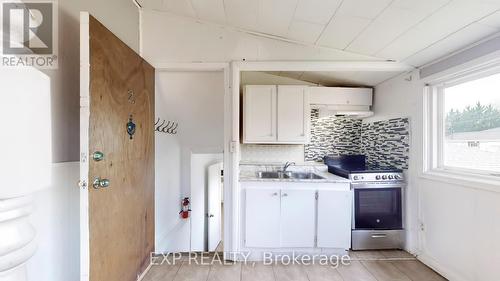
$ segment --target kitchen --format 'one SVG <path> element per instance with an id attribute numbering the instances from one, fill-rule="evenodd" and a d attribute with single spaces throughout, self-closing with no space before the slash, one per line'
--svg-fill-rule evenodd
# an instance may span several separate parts
<path id="1" fill-rule="evenodd" d="M 399 118 L 370 122 L 363 121 L 374 114 L 371 109 L 374 92 L 370 87 L 327 87 L 310 82 L 317 82 L 321 76 L 314 72 L 242 72 L 242 136 L 240 170 L 240 189 L 241 251 L 252 251 L 253 258 L 258 259 L 266 251 L 275 254 L 294 252 L 309 253 L 346 253 L 349 249 L 360 250 L 405 249 L 404 215 L 405 184 L 403 171 L 408 168 L 410 130 L 408 118 Z M 338 83 L 339 73 L 330 73 L 330 79 L 322 82 Z M 307 77 L 307 81 L 289 77 Z"/>

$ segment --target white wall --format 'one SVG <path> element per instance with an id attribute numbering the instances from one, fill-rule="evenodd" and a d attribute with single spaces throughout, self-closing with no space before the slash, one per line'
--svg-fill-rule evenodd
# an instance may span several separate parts
<path id="1" fill-rule="evenodd" d="M 29 261 L 27 265 L 28 273 L 28 280 L 39 281 L 58 281 L 79 280 L 79 263 L 80 259 L 79 250 L 79 189 L 76 183 L 79 178 L 79 162 L 68 162 L 52 164 L 52 184 L 48 189 L 39 191 L 33 194 L 35 204 L 33 213 L 31 216 L 31 222 L 37 232 L 38 249 L 35 254 Z"/>
<path id="2" fill-rule="evenodd" d="M 170 251 L 188 251 L 190 247 L 190 221 L 180 219 L 179 215 L 181 199 L 186 196 L 190 196 L 192 191 L 191 174 L 191 155 L 199 153 L 222 153 L 224 141 L 224 76 L 222 72 L 157 72 L 156 81 L 156 102 L 155 115 L 160 118 L 174 121 L 179 123 L 178 134 L 170 135 L 156 132 L 156 145 L 156 194 L 155 198 L 156 210 L 156 250 L 161 252 Z M 192 204 L 191 208 L 198 214 L 202 207 Z M 195 215 L 195 219 L 200 220 Z"/>
<path id="3" fill-rule="evenodd" d="M 377 86 L 375 90 L 374 116 L 371 120 L 382 119 L 393 117 L 410 117 L 411 129 L 410 160 L 410 167 L 408 171 L 408 214 L 407 214 L 409 233 L 408 249 L 412 252 L 418 254 L 420 259 L 451 280 L 484 281 L 497 280 L 500 275 L 500 219 L 500 192 L 492 192 L 476 189 L 472 187 L 425 179 L 419 176 L 422 166 L 423 144 L 423 94 L 424 84 L 419 78 L 419 74 L 417 70 L 411 75 L 407 74 L 399 76 Z M 420 230 L 420 221 L 423 225 L 423 230 Z"/>

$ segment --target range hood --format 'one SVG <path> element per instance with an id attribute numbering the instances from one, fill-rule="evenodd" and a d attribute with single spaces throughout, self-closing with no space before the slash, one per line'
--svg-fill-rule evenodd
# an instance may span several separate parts
<path id="1" fill-rule="evenodd" d="M 369 108 L 361 106 L 350 106 L 328 105 L 312 105 L 312 108 L 317 108 L 319 111 L 319 118 L 321 118 L 333 116 L 339 118 L 352 118 L 357 119 L 366 118 L 374 115 L 373 111 L 370 111 Z"/>
<path id="2" fill-rule="evenodd" d="M 309 100 L 312 108 L 319 109 L 319 117 L 335 116 L 341 118 L 355 118 L 359 119 L 369 117 L 375 114 L 370 109 L 372 105 L 373 89 L 369 88 L 358 88 L 336 87 L 310 87 L 309 90 L 310 95 Z"/>

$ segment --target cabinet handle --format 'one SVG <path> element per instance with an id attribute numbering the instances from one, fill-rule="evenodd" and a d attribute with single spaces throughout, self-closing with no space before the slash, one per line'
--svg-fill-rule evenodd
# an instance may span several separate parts
<path id="1" fill-rule="evenodd" d="M 281 196 L 286 197 L 289 195 L 286 193 L 285 193 Z"/>
<path id="2" fill-rule="evenodd" d="M 276 192 L 271 195 L 273 196 L 277 196 L 279 194 Z"/>

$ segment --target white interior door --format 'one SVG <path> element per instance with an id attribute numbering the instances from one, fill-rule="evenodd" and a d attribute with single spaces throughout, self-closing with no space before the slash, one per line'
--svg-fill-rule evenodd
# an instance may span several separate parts
<path id="1" fill-rule="evenodd" d="M 215 251 L 217 247 L 221 241 L 222 235 L 222 216 L 221 207 L 222 199 L 221 195 L 222 193 L 221 170 L 223 169 L 223 165 L 221 162 L 209 166 L 208 169 L 208 251 Z"/>

